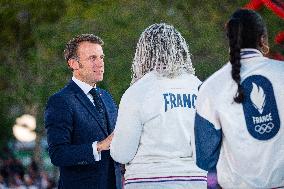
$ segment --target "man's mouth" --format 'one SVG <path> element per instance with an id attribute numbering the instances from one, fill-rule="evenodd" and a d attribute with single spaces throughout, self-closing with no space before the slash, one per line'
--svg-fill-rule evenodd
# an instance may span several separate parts
<path id="1" fill-rule="evenodd" d="M 104 73 L 104 70 L 95 70 L 97 71 L 93 71 L 96 73 Z"/>

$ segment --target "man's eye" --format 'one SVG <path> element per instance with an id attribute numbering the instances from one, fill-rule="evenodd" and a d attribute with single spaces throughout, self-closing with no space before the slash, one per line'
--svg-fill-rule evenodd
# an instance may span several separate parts
<path id="1" fill-rule="evenodd" d="M 90 60 L 95 61 L 97 57 L 94 56 L 90 58 L 92 59 Z"/>

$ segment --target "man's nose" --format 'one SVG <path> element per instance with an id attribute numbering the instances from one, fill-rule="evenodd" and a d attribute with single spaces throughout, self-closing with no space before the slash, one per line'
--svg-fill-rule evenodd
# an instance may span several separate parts
<path id="1" fill-rule="evenodd" d="M 103 58 L 99 58 L 97 64 L 97 66 L 101 66 L 99 67 L 104 66 L 104 59 Z"/>

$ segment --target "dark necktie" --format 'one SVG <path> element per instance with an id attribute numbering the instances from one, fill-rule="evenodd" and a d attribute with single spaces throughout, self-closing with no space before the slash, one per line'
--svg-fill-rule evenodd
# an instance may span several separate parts
<path id="1" fill-rule="evenodd" d="M 99 113 L 101 120 L 102 120 L 104 129 L 108 132 L 109 132 L 108 129 L 106 118 L 106 116 L 104 106 L 100 96 L 98 92 L 95 88 L 93 88 L 88 92 L 92 95 L 94 103 L 96 108 Z"/>

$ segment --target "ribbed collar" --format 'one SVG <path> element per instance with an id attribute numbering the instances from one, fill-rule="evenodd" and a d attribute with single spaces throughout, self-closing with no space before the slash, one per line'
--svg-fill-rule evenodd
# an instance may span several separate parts
<path id="1" fill-rule="evenodd" d="M 257 57 L 263 57 L 262 53 L 258 50 L 257 49 L 249 48 L 243 48 L 245 49 L 241 49 L 240 56 L 241 54 L 241 59 L 247 59 Z"/>

